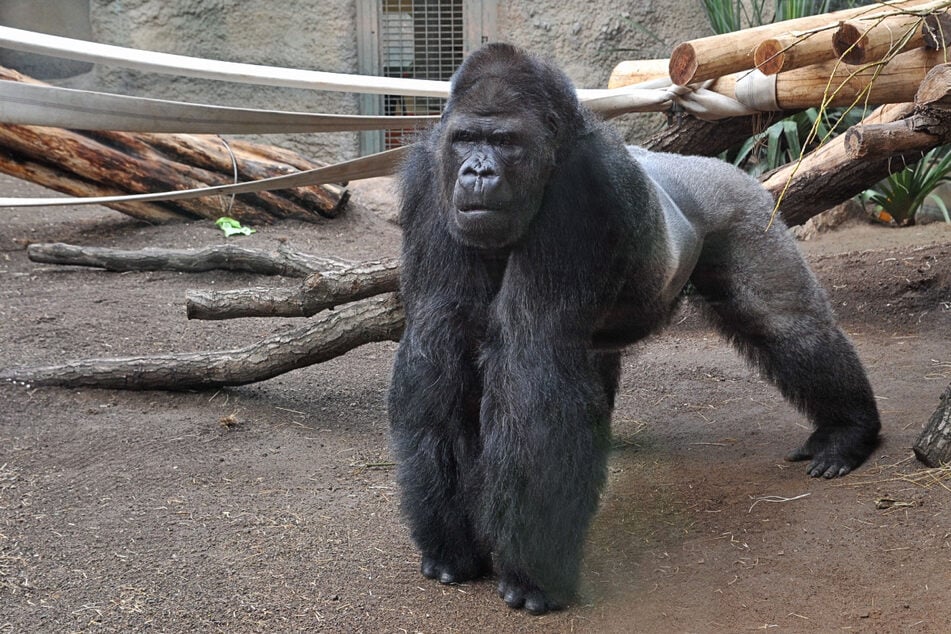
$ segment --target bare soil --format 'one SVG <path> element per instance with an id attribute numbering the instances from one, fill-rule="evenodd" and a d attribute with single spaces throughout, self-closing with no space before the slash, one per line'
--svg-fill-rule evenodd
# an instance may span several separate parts
<path id="1" fill-rule="evenodd" d="M 395 344 L 369 345 L 331 362 L 246 387 L 206 392 L 137 392 L 0 386 L 0 632 L 141 631 L 186 632 L 654 632 L 775 631 L 946 632 L 951 622 L 951 481 L 915 462 L 909 449 L 951 377 L 951 227 L 932 225 L 907 230 L 855 225 L 802 244 L 868 367 L 884 418 L 884 442 L 862 469 L 839 481 L 814 480 L 781 457 L 808 435 L 807 424 L 687 307 L 668 331 L 628 354 L 615 419 L 609 482 L 588 543 L 580 602 L 565 611 L 536 618 L 504 607 L 489 580 L 449 587 L 424 579 L 399 513 L 388 441 L 385 401 Z M 231 322 L 188 322 L 182 309 L 185 289 L 288 284 L 293 281 L 239 274 L 116 273 L 30 263 L 23 250 L 29 242 L 58 241 L 125 248 L 203 246 L 225 240 L 212 223 L 149 227 L 102 208 L 0 209 L 0 367 L 54 363 L 67 359 L 238 347 L 295 323 L 287 319 L 253 319 Z M 241 244 L 271 249 L 283 240 L 300 250 L 357 259 L 397 254 L 400 232 L 379 214 L 357 204 L 347 217 L 312 226 L 294 222 L 260 228 Z M 38 195 L 41 189 L 0 178 L 3 195 Z M 387 199 L 374 191 L 365 199 L 380 207 Z"/>

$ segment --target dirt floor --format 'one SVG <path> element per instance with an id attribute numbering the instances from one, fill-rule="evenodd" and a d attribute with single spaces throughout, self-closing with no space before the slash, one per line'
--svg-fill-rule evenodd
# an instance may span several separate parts
<path id="1" fill-rule="evenodd" d="M 497 598 L 492 580 L 449 587 L 424 579 L 400 515 L 388 444 L 385 399 L 395 344 L 368 345 L 333 361 L 247 387 L 195 393 L 137 392 L 0 386 L 0 632 L 138 631 L 307 632 L 664 632 L 777 631 L 946 632 L 951 621 L 951 481 L 924 475 L 909 449 L 951 378 L 951 226 L 933 225 L 906 230 L 857 225 L 802 244 L 869 369 L 884 418 L 884 443 L 864 468 L 840 481 L 813 480 L 780 458 L 807 436 L 807 424 L 687 308 L 668 331 L 628 354 L 616 413 L 609 482 L 589 540 L 579 603 L 565 611 L 536 618 L 509 609 Z M 54 363 L 68 359 L 239 347 L 296 322 L 284 319 L 189 323 L 182 307 L 186 289 L 293 284 L 294 281 L 240 274 L 116 273 L 30 263 L 24 250 L 27 243 L 56 241 L 127 248 L 204 246 L 225 241 L 211 222 L 151 228 L 100 207 L 54 210 L 0 209 L 0 367 Z M 359 259 L 396 254 L 399 230 L 358 204 L 348 217 L 315 225 L 290 223 L 264 228 L 239 243 L 269 249 L 284 240 L 301 251 Z M 3 195 L 39 195 L 40 189 L 0 178 Z"/>

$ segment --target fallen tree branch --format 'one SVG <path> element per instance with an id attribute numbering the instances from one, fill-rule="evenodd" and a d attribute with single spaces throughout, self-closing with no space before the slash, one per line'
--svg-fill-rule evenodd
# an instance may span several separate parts
<path id="1" fill-rule="evenodd" d="M 397 341 L 402 333 L 404 322 L 403 308 L 395 293 L 351 303 L 337 311 L 331 311 L 307 326 L 289 332 L 273 335 L 253 345 L 234 350 L 171 355 L 86 360 L 46 367 L 12 369 L 0 371 L 0 380 L 39 386 L 88 387 L 123 389 L 187 390 L 242 385 L 271 378 L 292 370 L 329 360 L 363 344 L 380 341 Z"/>
<path id="2" fill-rule="evenodd" d="M 399 262 L 393 259 L 355 264 L 341 269 L 312 273 L 298 288 L 288 289 L 265 288 L 224 291 L 189 291 L 186 297 L 186 311 L 189 319 L 219 320 L 240 317 L 309 317 L 323 310 L 360 299 L 398 290 L 399 282 Z"/>
<path id="3" fill-rule="evenodd" d="M 27 251 L 30 260 L 43 263 L 95 267 L 117 272 L 162 270 L 193 273 L 214 270 L 242 271 L 264 275 L 277 275 L 295 277 L 304 277 L 320 271 L 336 270 L 354 266 L 354 263 L 336 258 L 320 257 L 283 248 L 273 251 L 245 248 L 230 244 L 216 245 L 198 249 L 170 249 L 148 248 L 137 250 L 123 250 L 107 248 L 77 246 L 61 243 L 39 243 L 29 245 Z"/>

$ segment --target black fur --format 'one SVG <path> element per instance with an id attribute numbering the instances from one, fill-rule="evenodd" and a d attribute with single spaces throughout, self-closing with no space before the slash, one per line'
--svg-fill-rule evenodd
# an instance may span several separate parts
<path id="1" fill-rule="evenodd" d="M 682 282 L 671 294 L 671 277 L 681 261 L 697 261 L 689 275 L 717 325 L 818 427 L 793 459 L 813 458 L 809 473 L 833 477 L 860 465 L 874 447 L 880 425 L 871 389 L 852 347 L 835 324 L 824 296 L 781 226 L 764 231 L 772 205 L 757 183 L 721 162 L 631 150 L 577 103 L 571 82 L 554 67 L 507 45 L 489 45 L 469 57 L 454 78 L 452 95 L 441 123 L 415 148 L 402 173 L 401 215 L 404 231 L 402 287 L 408 322 L 396 359 L 389 404 L 403 508 L 422 556 L 422 574 L 448 584 L 487 575 L 495 564 L 500 594 L 510 606 L 540 613 L 565 606 L 575 591 L 584 538 L 604 480 L 610 420 L 619 373 L 619 350 L 665 325 Z M 688 221 L 671 242 L 670 223 L 654 182 L 673 195 Z"/>

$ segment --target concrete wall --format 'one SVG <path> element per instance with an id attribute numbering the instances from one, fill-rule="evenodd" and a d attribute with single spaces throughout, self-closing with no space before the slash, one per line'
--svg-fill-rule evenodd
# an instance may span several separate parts
<path id="1" fill-rule="evenodd" d="M 305 68 L 336 72 L 357 72 L 356 18 L 356 0 L 99 0 L 61 0 L 55 4 L 21 0 L 0 0 L 0 24 L 61 33 L 111 44 L 225 60 Z M 620 60 L 667 56 L 677 41 L 709 33 L 698 0 L 613 0 L 581 2 L 558 0 L 499 0 L 497 12 L 498 37 L 553 58 L 580 87 L 605 87 L 611 69 Z M 57 83 L 131 94 L 240 106 L 345 113 L 357 112 L 355 95 L 254 87 L 140 73 L 98 66 L 90 72 Z M 332 161 L 357 155 L 356 134 L 272 136 L 268 139 L 322 160 Z M 629 137 L 635 138 L 658 119 L 640 116 L 627 118 L 623 125 L 630 128 Z M 62 14 L 88 5 L 88 21 Z"/>

